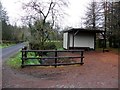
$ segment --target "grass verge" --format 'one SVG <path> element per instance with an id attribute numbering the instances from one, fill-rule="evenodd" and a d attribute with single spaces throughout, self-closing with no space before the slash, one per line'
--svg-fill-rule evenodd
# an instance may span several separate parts
<path id="1" fill-rule="evenodd" d="M 5 48 L 16 44 L 8 44 L 2 43 L 1 45 L 0 43 L 0 48 Z"/>
<path id="2" fill-rule="evenodd" d="M 21 54 L 23 53 L 19 52 L 17 54 L 12 57 L 8 60 L 7 59 L 6 64 L 12 68 L 17 68 L 15 69 L 20 68 L 21 68 L 22 59 L 21 61 L 22 54 L 21 56 Z M 41 60 L 39 59 L 40 60 L 36 59 L 31 60 L 33 59 L 28 59 L 30 60 L 26 60 L 25 63 L 26 64 L 30 65 L 35 64 L 41 64 Z M 62 46 L 62 42 L 55 42 L 55 44 L 57 48 L 57 50 L 63 50 Z M 27 52 L 27 57 L 36 57 L 35 54 L 36 53 L 30 52 L 28 54 Z M 49 53 L 48 52 L 48 54 L 49 54 Z"/>
<path id="3" fill-rule="evenodd" d="M 108 47 L 107 49 L 111 52 L 116 53 L 116 54 L 120 53 L 120 50 L 117 48 L 112 48 Z M 96 48 L 96 51 L 101 51 L 102 53 L 103 49 L 104 48 Z"/>
<path id="4" fill-rule="evenodd" d="M 21 59 L 21 52 L 18 53 L 10 58 L 6 61 L 6 64 L 12 68 L 16 68 L 16 69 L 21 67 L 22 60 Z"/>
<path id="5" fill-rule="evenodd" d="M 22 62 L 21 58 L 22 56 L 20 51 L 19 53 L 18 53 L 12 57 L 8 60 L 7 59 L 6 64 L 12 68 L 16 69 L 21 68 L 21 64 Z M 26 64 L 30 65 L 35 64 L 40 64 L 39 60 L 35 59 L 34 60 L 28 59 L 30 60 L 27 60 L 23 63 Z M 28 53 L 28 57 L 35 57 L 34 53 Z"/>

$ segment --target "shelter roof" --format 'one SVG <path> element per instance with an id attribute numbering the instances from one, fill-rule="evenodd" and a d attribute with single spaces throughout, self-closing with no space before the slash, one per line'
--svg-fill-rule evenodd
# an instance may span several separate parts
<path id="1" fill-rule="evenodd" d="M 62 31 L 64 32 L 62 33 L 69 32 L 76 32 L 77 31 L 82 32 L 95 33 L 101 33 L 105 31 L 101 30 L 94 30 L 90 29 L 78 28 L 73 28 L 71 29 Z"/>

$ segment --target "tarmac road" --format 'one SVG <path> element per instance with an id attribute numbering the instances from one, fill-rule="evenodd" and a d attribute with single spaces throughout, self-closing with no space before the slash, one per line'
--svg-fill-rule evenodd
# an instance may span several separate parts
<path id="1" fill-rule="evenodd" d="M 24 45 L 25 47 L 25 43 L 21 43 L 7 48 L 3 48 L 2 51 L 2 61 L 5 60 L 18 52 L 20 48 L 21 49 Z"/>

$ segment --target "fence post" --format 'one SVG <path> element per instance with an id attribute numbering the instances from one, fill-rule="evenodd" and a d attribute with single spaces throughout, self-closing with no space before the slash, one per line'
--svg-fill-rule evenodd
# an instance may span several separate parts
<path id="1" fill-rule="evenodd" d="M 23 60 L 24 56 L 24 51 L 23 53 L 24 48 L 23 46 L 21 53 L 22 51 L 22 63 L 21 68 L 24 68 L 24 58 Z"/>
<path id="2" fill-rule="evenodd" d="M 80 64 L 83 65 L 84 64 L 83 61 L 83 51 L 81 51 L 81 60 Z"/>
<path id="3" fill-rule="evenodd" d="M 22 48 L 22 59 L 22 63 L 21 67 L 24 68 L 24 60 L 27 60 L 23 58 L 27 58 L 27 53 L 28 52 L 24 51 L 23 50 L 27 50 L 27 47 L 26 46 Z"/>
<path id="4" fill-rule="evenodd" d="M 57 49 L 55 49 L 55 68 L 58 66 L 56 65 L 57 63 Z"/>
<path id="5" fill-rule="evenodd" d="M 24 53 L 24 57 L 27 58 L 27 52 L 25 51 Z M 27 45 L 26 47 L 25 45 L 24 50 L 28 50 L 27 49 Z M 26 59 L 25 58 L 25 60 L 26 60 Z"/>

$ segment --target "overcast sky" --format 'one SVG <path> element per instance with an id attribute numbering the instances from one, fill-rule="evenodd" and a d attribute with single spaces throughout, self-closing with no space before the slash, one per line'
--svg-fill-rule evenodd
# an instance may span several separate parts
<path id="1" fill-rule="evenodd" d="M 68 8 L 66 9 L 66 13 L 69 15 L 64 18 L 64 22 L 62 23 L 63 25 L 61 26 L 67 27 L 65 26 L 72 27 L 79 27 L 81 26 L 80 22 L 81 24 L 81 18 L 84 17 L 85 12 L 87 4 L 91 1 L 89 0 L 69 0 L 70 3 Z M 20 17 L 22 14 L 23 13 L 22 10 L 21 5 L 22 7 L 21 2 L 21 0 L 1 0 L 3 7 L 5 7 L 8 13 L 9 18 L 10 17 L 9 19 L 12 24 L 18 23 L 16 24 L 21 24 L 20 21 Z M 26 1 L 28 0 L 24 0 Z"/>

